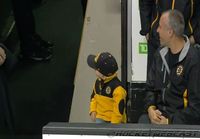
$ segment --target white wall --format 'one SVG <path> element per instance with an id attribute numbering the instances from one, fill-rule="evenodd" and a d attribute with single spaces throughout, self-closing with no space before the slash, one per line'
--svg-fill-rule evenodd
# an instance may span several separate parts
<path id="1" fill-rule="evenodd" d="M 141 27 L 140 24 L 139 6 L 138 0 L 132 0 L 132 15 L 128 15 L 128 17 L 132 16 L 132 81 L 140 82 L 146 81 L 146 76 L 147 58 L 147 54 L 139 53 L 139 43 L 144 43 L 144 45 L 146 45 L 146 41 L 145 37 L 140 35 L 139 32 Z"/>

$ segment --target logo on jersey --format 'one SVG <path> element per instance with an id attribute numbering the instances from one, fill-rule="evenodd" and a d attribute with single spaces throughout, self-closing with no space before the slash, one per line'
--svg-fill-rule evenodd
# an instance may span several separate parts
<path id="1" fill-rule="evenodd" d="M 180 64 L 177 68 L 176 72 L 177 76 L 181 76 L 183 73 L 183 66 L 181 65 Z"/>
<path id="2" fill-rule="evenodd" d="M 108 94 L 108 96 L 111 92 L 111 87 L 107 86 L 109 87 L 106 87 L 106 94 Z"/>

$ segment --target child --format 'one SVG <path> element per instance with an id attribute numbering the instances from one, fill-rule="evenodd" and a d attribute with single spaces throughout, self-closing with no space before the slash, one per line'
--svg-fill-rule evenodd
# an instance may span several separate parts
<path id="1" fill-rule="evenodd" d="M 89 66 L 95 70 L 97 78 L 94 86 L 92 96 L 91 94 L 90 109 L 90 116 L 92 120 L 93 121 L 97 123 L 126 123 L 126 115 L 125 111 L 126 101 L 126 95 L 127 95 L 126 91 L 122 86 L 122 82 L 118 79 L 117 74 L 118 67 L 117 63 L 115 59 L 110 53 L 106 52 L 102 52 L 95 56 L 96 55 L 89 55 L 87 59 L 87 62 Z"/>

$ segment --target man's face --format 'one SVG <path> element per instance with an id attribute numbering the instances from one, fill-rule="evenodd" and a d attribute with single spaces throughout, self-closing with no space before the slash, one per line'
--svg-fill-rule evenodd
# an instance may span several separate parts
<path id="1" fill-rule="evenodd" d="M 159 33 L 160 42 L 161 46 L 168 46 L 169 43 L 171 38 L 171 30 L 168 25 L 168 14 L 163 14 L 160 19 L 158 28 L 157 29 L 158 35 Z"/>

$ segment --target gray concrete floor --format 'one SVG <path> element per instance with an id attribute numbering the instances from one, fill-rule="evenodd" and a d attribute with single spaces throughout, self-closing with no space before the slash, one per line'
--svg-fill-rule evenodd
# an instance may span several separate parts
<path id="1" fill-rule="evenodd" d="M 84 27 L 82 35 L 82 38 L 80 46 L 79 55 L 74 84 L 75 84 L 74 94 L 73 97 L 71 109 L 69 122 L 91 122 L 89 115 L 89 107 L 90 97 L 92 90 L 93 85 L 96 78 L 94 70 L 93 70 L 87 66 L 87 56 L 90 54 L 98 54 L 96 53 L 107 51 L 114 55 L 117 60 L 120 69 L 121 65 L 121 7 L 120 0 L 88 0 L 88 2 L 85 19 L 84 23 Z M 120 70 L 117 72 L 120 78 Z"/>

